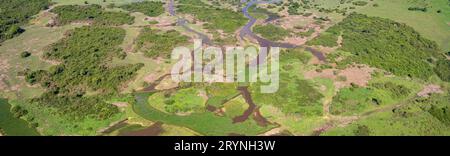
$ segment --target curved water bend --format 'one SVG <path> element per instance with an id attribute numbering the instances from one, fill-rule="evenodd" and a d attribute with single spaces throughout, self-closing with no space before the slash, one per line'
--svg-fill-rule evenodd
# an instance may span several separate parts
<path id="1" fill-rule="evenodd" d="M 263 38 L 253 33 L 251 29 L 254 24 L 255 24 L 257 19 L 251 16 L 248 11 L 249 8 L 254 5 L 266 3 L 275 3 L 281 1 L 279 0 L 263 1 L 253 0 L 249 2 L 248 2 L 246 6 L 242 9 L 242 11 L 245 17 L 249 18 L 249 22 L 241 29 L 240 34 L 241 39 L 242 39 L 247 35 L 257 40 L 258 44 L 262 47 L 273 47 L 290 48 L 294 48 L 298 46 L 292 44 L 286 43 L 280 43 L 271 41 Z"/>
<path id="2" fill-rule="evenodd" d="M 212 43 L 210 38 L 206 35 L 193 29 L 188 26 L 187 27 L 188 21 L 186 19 L 179 17 L 177 19 L 177 25 L 181 26 L 182 27 L 189 32 L 195 33 L 198 37 L 202 39 L 202 43 L 204 43 L 208 45 L 211 45 Z M 169 0 L 168 9 L 170 15 L 172 16 L 176 16 L 176 12 L 174 8 L 174 0 Z"/>
<path id="3" fill-rule="evenodd" d="M 254 24 L 255 24 L 257 19 L 251 16 L 248 12 L 248 10 L 251 6 L 259 4 L 268 3 L 270 3 L 268 4 L 280 2 L 280 0 L 263 1 L 253 0 L 249 2 L 248 2 L 246 6 L 242 9 L 244 16 L 248 18 L 249 22 L 241 29 L 240 34 L 241 39 L 242 39 L 247 35 L 248 35 L 252 38 L 256 39 L 258 43 L 261 47 L 273 47 L 290 48 L 303 47 L 292 44 L 286 43 L 280 43 L 271 41 L 263 38 L 253 33 L 251 29 Z M 324 55 L 319 51 L 315 49 L 308 47 L 304 49 L 310 52 L 321 61 L 325 61 L 326 59 Z"/>

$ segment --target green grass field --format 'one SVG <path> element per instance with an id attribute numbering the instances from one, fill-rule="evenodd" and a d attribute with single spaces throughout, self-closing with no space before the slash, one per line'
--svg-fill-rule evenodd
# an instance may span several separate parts
<path id="1" fill-rule="evenodd" d="M 186 127 L 195 131 L 203 135 L 228 135 L 232 134 L 255 135 L 262 133 L 269 130 L 269 129 L 273 128 L 273 124 L 266 127 L 261 127 L 256 124 L 255 121 L 251 120 L 250 119 L 242 123 L 237 123 L 233 124 L 231 119 L 226 117 L 222 117 L 218 116 L 211 112 L 206 111 L 199 113 L 193 113 L 189 115 L 185 116 L 180 116 L 168 114 L 163 112 L 159 111 L 146 102 L 151 93 L 136 93 L 136 103 L 133 104 L 133 110 L 138 114 L 144 118 L 153 121 L 160 121 L 168 124 Z"/>
<path id="2" fill-rule="evenodd" d="M 376 7 L 367 6 L 357 11 L 370 16 L 375 16 L 387 18 L 394 20 L 398 22 L 404 23 L 412 27 L 419 32 L 424 36 L 429 39 L 436 41 L 440 45 L 443 50 L 448 51 L 450 50 L 450 6 L 447 0 L 435 0 L 424 2 L 429 4 L 430 8 L 427 12 L 409 11 L 408 7 L 416 6 L 420 0 L 415 2 L 410 0 L 378 0 L 374 2 L 380 5 Z M 436 12 L 441 9 L 441 14 Z"/>
<path id="3" fill-rule="evenodd" d="M 372 115 L 366 118 L 360 120 L 346 127 L 332 129 L 321 135 L 343 135 L 352 136 L 357 134 L 359 126 L 363 125 L 368 127 L 369 133 L 363 135 L 384 136 L 402 136 L 406 135 L 421 136 L 450 135 L 449 126 L 444 124 L 427 112 L 423 111 L 417 106 L 411 106 L 406 108 L 411 115 L 405 117 L 397 115 L 395 112 L 391 111 L 380 112 Z"/>

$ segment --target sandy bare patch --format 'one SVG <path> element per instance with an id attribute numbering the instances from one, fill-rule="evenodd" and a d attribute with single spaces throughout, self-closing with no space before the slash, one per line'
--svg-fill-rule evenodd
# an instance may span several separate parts
<path id="1" fill-rule="evenodd" d="M 0 75 L 0 90 L 8 92 L 9 90 L 9 88 L 5 81 L 6 80 L 2 77 L 5 75 Z"/>
<path id="2" fill-rule="evenodd" d="M 17 85 L 12 86 L 11 85 L 10 90 L 15 91 L 19 91 L 19 90 L 21 86 L 17 84 Z"/>
<path id="3" fill-rule="evenodd" d="M 87 26 L 94 25 L 92 24 L 96 21 L 92 20 L 80 20 L 78 21 L 74 21 L 69 24 L 74 25 Z"/>
<path id="4" fill-rule="evenodd" d="M 41 11 L 38 15 L 37 13 L 36 18 L 31 19 L 30 22 L 31 23 L 35 25 L 50 27 L 56 26 L 57 23 L 56 22 L 55 17 L 57 17 L 57 14 L 55 14 L 49 11 L 51 10 L 55 7 L 54 6 L 50 6 L 47 10 Z"/>
<path id="5" fill-rule="evenodd" d="M 158 64 L 162 64 L 165 60 L 165 59 L 161 57 L 157 57 L 155 60 L 155 63 Z"/>
<path id="6" fill-rule="evenodd" d="M 174 29 L 174 28 L 176 21 L 172 18 L 170 18 L 158 16 L 159 17 L 147 17 L 143 19 L 148 22 L 155 21 L 159 22 L 153 26 L 157 27 L 158 29 L 165 30 L 170 30 Z"/>
<path id="7" fill-rule="evenodd" d="M 40 56 L 40 60 L 44 62 L 48 63 L 52 65 L 58 65 L 62 63 L 60 61 L 52 60 L 45 59 L 41 57 Z"/>
<path id="8" fill-rule="evenodd" d="M 208 23 L 197 19 L 193 16 L 189 14 L 184 14 L 183 16 L 183 20 L 184 19 L 188 21 L 188 24 L 190 24 L 194 25 L 199 28 L 203 28 L 204 24 Z M 209 30 L 205 29 L 201 29 L 202 32 L 206 32 Z"/>
<path id="9" fill-rule="evenodd" d="M 235 31 L 233 35 L 234 35 L 237 40 L 237 42 L 236 46 L 241 46 L 245 45 L 244 41 L 243 40 L 240 36 L 241 29 L 239 29 Z"/>
<path id="10" fill-rule="evenodd" d="M 319 64 L 323 64 L 324 62 L 320 60 L 316 57 L 312 57 L 309 62 L 309 64 L 318 65 Z"/>
<path id="11" fill-rule="evenodd" d="M 207 101 L 209 97 L 207 95 L 206 91 L 202 90 L 200 90 L 198 95 L 196 95 L 201 97 L 206 101 Z"/>
<path id="12" fill-rule="evenodd" d="M 276 24 L 277 24 L 286 29 L 296 29 L 293 27 L 297 26 L 293 23 L 303 22 L 307 22 L 312 21 L 312 18 L 313 16 L 306 17 L 301 15 L 289 15 L 282 18 L 278 19 L 272 22 Z"/>
<path id="13" fill-rule="evenodd" d="M 145 76 L 143 80 L 145 81 L 143 82 L 151 83 L 155 81 L 158 77 L 158 74 L 152 73 L 150 74 L 146 76 Z"/>
<path id="14" fill-rule="evenodd" d="M 319 88 L 319 90 L 323 92 L 327 90 L 327 87 L 325 85 L 321 85 Z"/>
<path id="15" fill-rule="evenodd" d="M 133 52 L 134 48 L 134 44 L 129 44 L 125 46 L 124 50 L 126 53 L 130 53 Z"/>
<path id="16" fill-rule="evenodd" d="M 192 114 L 194 112 L 190 111 L 188 112 L 179 112 L 175 113 L 175 115 L 180 116 L 188 116 Z"/>
<path id="17" fill-rule="evenodd" d="M 335 71 L 338 71 L 334 69 L 323 69 L 325 70 L 318 71 L 314 70 L 312 71 L 308 71 L 304 73 L 304 77 L 308 79 L 311 79 L 319 77 L 321 78 L 325 78 L 334 79 L 336 78 Z"/>
<path id="18" fill-rule="evenodd" d="M 354 65 L 342 70 L 330 69 L 326 69 L 319 71 L 309 71 L 304 73 L 305 78 L 310 79 L 316 78 L 317 77 L 322 78 L 326 78 L 334 80 L 334 84 L 337 89 L 338 89 L 351 86 L 352 84 L 357 85 L 362 87 L 367 86 L 368 83 L 371 78 L 371 74 L 375 69 L 367 66 L 365 65 Z"/>
<path id="19" fill-rule="evenodd" d="M 112 104 L 120 108 L 123 107 L 127 107 L 129 104 L 126 102 L 116 102 L 112 103 Z"/>
<path id="20" fill-rule="evenodd" d="M 432 85 L 428 85 L 424 87 L 421 91 L 417 93 L 418 96 L 423 97 L 428 97 L 432 94 L 435 93 L 442 94 L 443 92 L 440 86 L 438 85 L 430 84 Z"/>
<path id="21" fill-rule="evenodd" d="M 308 40 L 307 38 L 297 37 L 288 37 L 290 38 L 286 38 L 284 41 L 290 44 L 299 45 L 304 45 Z"/>
<path id="22" fill-rule="evenodd" d="M 157 90 L 163 90 L 170 89 L 178 87 L 178 85 L 179 83 L 172 80 L 171 76 L 168 76 L 164 78 L 155 88 Z"/>
<path id="23" fill-rule="evenodd" d="M 357 66 L 353 66 L 345 69 L 339 72 L 338 76 L 341 76 L 346 78 L 346 80 L 344 81 L 337 81 L 335 82 L 336 88 L 340 88 L 352 86 L 350 85 L 353 84 L 360 86 L 367 86 L 368 82 L 371 78 L 371 74 L 374 70 L 375 69 L 364 65 L 359 65 Z"/>
<path id="24" fill-rule="evenodd" d="M 8 62 L 9 61 L 5 59 L 1 59 L 0 62 L 0 73 L 4 74 L 5 73 L 7 72 L 10 66 Z"/>
<path id="25" fill-rule="evenodd" d="M 301 37 L 303 36 L 298 35 L 294 35 L 290 37 L 285 38 L 284 42 L 297 45 L 304 45 L 307 41 L 312 39 L 318 36 L 324 30 L 321 25 L 316 24 L 314 19 L 314 15 L 308 16 L 308 17 L 300 15 L 287 15 L 282 18 L 269 22 L 278 25 L 279 25 L 285 29 L 290 30 L 295 34 L 298 33 L 303 32 L 307 32 L 311 30 L 315 30 L 314 31 L 310 36 Z M 303 23 L 301 27 L 302 28 L 295 28 L 300 25 L 296 24 L 299 23 Z M 326 21 L 322 24 L 327 25 L 331 22 Z"/>
<path id="26" fill-rule="evenodd" d="M 259 135 L 260 136 L 273 136 L 281 133 L 285 130 L 283 128 L 279 127 L 277 128 L 275 128 L 268 131 L 264 133 Z"/>
<path id="27" fill-rule="evenodd" d="M 6 82 L 7 79 L 9 78 L 7 74 L 10 67 L 10 66 L 7 60 L 6 59 L 2 59 L 1 61 L 0 59 L 0 90 L 2 90 L 7 91 L 9 88 L 8 84 Z"/>

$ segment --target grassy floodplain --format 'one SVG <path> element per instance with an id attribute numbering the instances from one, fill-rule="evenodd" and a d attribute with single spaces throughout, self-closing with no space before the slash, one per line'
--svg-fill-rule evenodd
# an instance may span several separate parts
<path id="1" fill-rule="evenodd" d="M 211 112 L 204 111 L 204 112 L 195 113 L 185 116 L 181 116 L 169 114 L 159 111 L 155 108 L 150 105 L 147 101 L 148 97 L 152 95 L 152 93 L 136 93 L 136 103 L 133 104 L 133 110 L 138 114 L 144 118 L 153 121 L 160 121 L 164 123 L 186 127 L 195 131 L 203 135 L 229 135 L 233 134 L 252 135 L 256 135 L 264 132 L 272 128 L 272 126 L 262 127 L 258 126 L 253 120 L 248 120 L 242 123 L 237 123 L 233 124 L 231 118 L 223 117 L 218 116 Z"/>

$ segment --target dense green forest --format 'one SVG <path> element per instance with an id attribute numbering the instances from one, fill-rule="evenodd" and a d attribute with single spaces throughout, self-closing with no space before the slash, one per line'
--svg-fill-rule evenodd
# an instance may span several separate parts
<path id="1" fill-rule="evenodd" d="M 70 5 L 58 6 L 51 10 L 51 12 L 58 14 L 57 21 L 59 25 L 62 25 L 78 21 L 92 21 L 96 25 L 115 25 L 132 24 L 134 21 L 134 17 L 126 13 L 120 12 L 106 11 L 99 5 L 93 4 L 95 5 L 88 5 L 84 6 L 76 5 Z"/>
<path id="2" fill-rule="evenodd" d="M 50 4 L 49 0 L 0 0 L 0 42 L 4 41 L 18 35 L 24 31 L 24 29 L 20 27 L 27 23 L 30 18 L 41 10 L 47 9 Z"/>
<path id="3" fill-rule="evenodd" d="M 141 2 L 138 2 L 120 6 L 120 8 L 133 12 L 140 12 L 145 14 L 146 15 L 153 17 L 161 15 L 163 12 L 164 14 L 164 9 L 163 5 L 165 5 L 161 2 L 145 1 Z"/>
<path id="4" fill-rule="evenodd" d="M 56 107 L 61 114 L 68 115 L 74 119 L 82 119 L 85 117 L 90 117 L 98 119 L 107 119 L 119 111 L 116 107 L 104 102 L 104 98 L 117 92 L 121 84 L 134 76 L 136 71 L 141 68 L 144 64 L 138 64 L 121 66 L 109 67 L 108 63 L 112 58 L 118 56 L 123 58 L 124 54 L 118 46 L 122 43 L 125 35 L 125 30 L 118 28 L 96 27 L 81 27 L 70 32 L 67 37 L 56 43 L 50 46 L 44 56 L 47 59 L 54 60 L 62 63 L 58 65 L 54 66 L 49 70 L 26 71 L 26 81 L 32 84 L 38 83 L 47 90 L 42 96 L 32 101 L 47 106 Z M 87 91 L 97 92 L 97 96 L 85 96 Z"/>
<path id="5" fill-rule="evenodd" d="M 236 31 L 240 27 L 244 25 L 248 21 L 241 13 L 232 11 L 227 9 L 215 8 L 202 2 L 199 0 L 180 0 L 179 2 L 180 4 L 177 11 L 181 13 L 192 14 L 198 19 L 202 21 L 207 22 L 204 26 L 208 29 L 214 30 L 218 29 L 222 30 L 226 33 L 232 33 Z"/>
<path id="6" fill-rule="evenodd" d="M 338 38 L 338 36 L 334 34 L 330 34 L 326 32 L 321 34 L 320 35 L 319 37 L 314 39 L 307 42 L 305 43 L 308 45 L 320 45 L 328 47 L 333 47 L 338 46 L 337 42 Z"/>
<path id="7" fill-rule="evenodd" d="M 418 106 L 424 111 L 428 112 L 429 113 L 434 117 L 443 123 L 448 126 L 450 126 L 450 109 L 449 105 L 450 99 L 450 93 L 448 89 L 446 95 L 433 95 L 429 98 L 424 98 L 416 99 L 413 103 Z"/>
<path id="8" fill-rule="evenodd" d="M 436 63 L 435 71 L 440 78 L 445 81 L 450 82 L 450 60 L 441 60 Z"/>
<path id="9" fill-rule="evenodd" d="M 341 50 L 350 52 L 354 55 L 350 59 L 356 62 L 367 64 L 375 67 L 384 69 L 397 75 L 415 77 L 425 79 L 434 74 L 433 69 L 434 60 L 442 59 L 443 57 L 436 43 L 423 37 L 412 28 L 404 24 L 387 19 L 376 17 L 370 17 L 360 14 L 351 14 L 341 22 L 327 30 L 327 35 L 316 38 L 310 42 L 321 43 L 330 43 L 329 38 L 333 38 L 337 40 L 337 36 L 342 34 L 343 41 Z M 446 70 L 443 68 L 438 68 L 435 70 Z M 440 76 L 446 74 L 439 74 Z"/>
<path id="10" fill-rule="evenodd" d="M 172 51 L 175 47 L 187 44 L 188 40 L 188 37 L 180 34 L 178 31 L 172 30 L 164 32 L 164 31 L 148 28 L 144 28 L 141 32 L 136 41 L 137 50 L 142 51 L 143 51 L 146 56 L 155 58 L 156 57 L 160 56 L 165 58 L 169 58 Z"/>
<path id="11" fill-rule="evenodd" d="M 254 32 L 261 35 L 263 37 L 270 40 L 276 41 L 284 39 L 284 38 L 289 36 L 291 32 L 288 30 L 286 30 L 283 28 L 282 27 L 271 24 L 260 26 L 262 25 L 256 25 L 253 29 Z"/>

